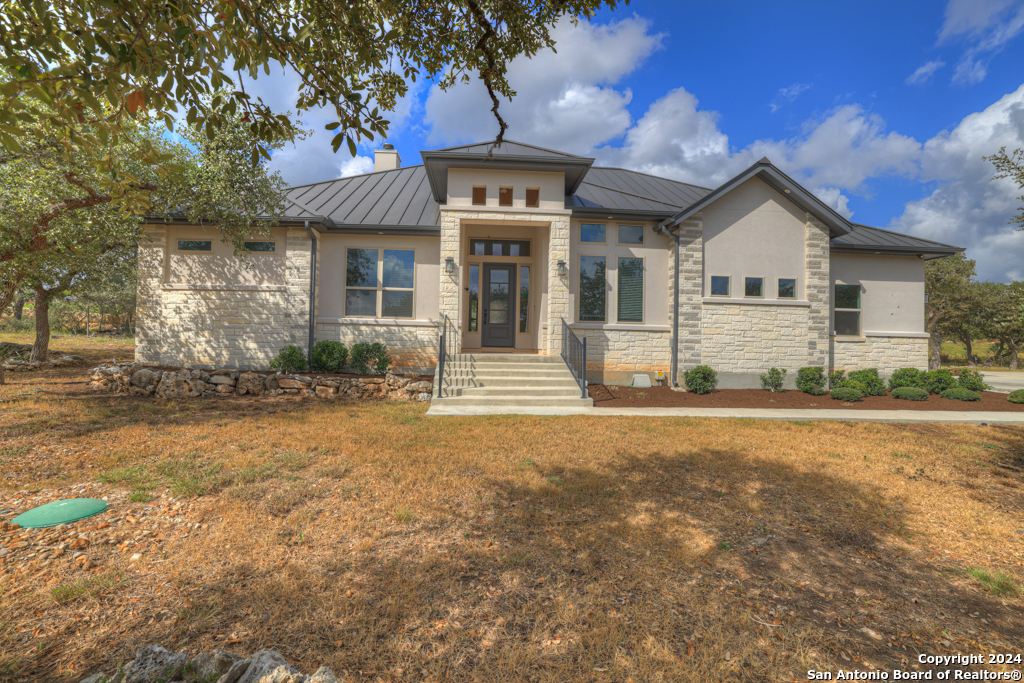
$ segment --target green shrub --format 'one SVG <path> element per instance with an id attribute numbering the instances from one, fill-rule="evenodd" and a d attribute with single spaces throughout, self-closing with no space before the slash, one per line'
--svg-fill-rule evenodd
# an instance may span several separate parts
<path id="1" fill-rule="evenodd" d="M 918 387 L 905 386 L 903 387 L 898 387 L 892 391 L 892 398 L 899 399 L 917 401 L 926 401 L 929 397 L 930 393 L 925 390 Z"/>
<path id="2" fill-rule="evenodd" d="M 837 370 L 828 374 L 828 385 L 830 389 L 838 388 L 844 386 L 843 383 L 846 378 L 844 370 Z"/>
<path id="3" fill-rule="evenodd" d="M 772 367 L 766 374 L 760 375 L 760 379 L 762 388 L 774 392 L 782 392 L 784 377 L 787 371 Z"/>
<path id="4" fill-rule="evenodd" d="M 861 400 L 865 394 L 859 390 L 852 387 L 839 387 L 831 391 L 831 399 L 840 400 L 846 402 L 856 402 Z"/>
<path id="5" fill-rule="evenodd" d="M 313 346 L 310 359 L 310 367 L 313 372 L 326 373 L 337 373 L 342 371 L 346 366 L 348 358 L 348 349 L 342 342 L 330 340 L 321 340 Z"/>
<path id="6" fill-rule="evenodd" d="M 890 377 L 888 382 L 890 391 L 902 387 L 910 387 L 925 388 L 922 375 L 926 374 L 915 368 L 902 368 L 895 371 Z"/>
<path id="7" fill-rule="evenodd" d="M 1009 401 L 1016 404 L 1024 404 L 1024 389 L 1019 389 L 1009 393 L 1008 398 Z"/>
<path id="8" fill-rule="evenodd" d="M 978 401 L 981 397 L 979 393 L 959 387 L 951 387 L 941 392 L 941 397 L 947 399 L 962 401 Z"/>
<path id="9" fill-rule="evenodd" d="M 803 367 L 798 370 L 795 384 L 800 391 L 818 396 L 825 394 L 826 379 L 823 367 Z"/>
<path id="10" fill-rule="evenodd" d="M 958 375 L 957 382 L 960 387 L 973 391 L 980 392 L 991 388 L 991 386 L 984 382 L 984 375 L 980 372 L 976 370 L 966 369 L 962 369 Z"/>
<path id="11" fill-rule="evenodd" d="M 885 382 L 879 377 L 878 370 L 874 368 L 851 371 L 848 376 L 847 381 L 862 385 L 865 395 L 879 396 L 884 395 L 886 391 Z"/>
<path id="12" fill-rule="evenodd" d="M 30 318 L 23 318 L 19 320 L 13 317 L 4 317 L 0 319 L 0 332 L 10 332 L 14 333 L 25 332 L 32 332 L 35 328 L 34 319 Z"/>
<path id="13" fill-rule="evenodd" d="M 941 394 L 947 390 L 957 386 L 957 381 L 951 370 L 945 369 L 938 369 L 924 373 L 924 383 L 923 388 L 934 394 Z"/>
<path id="14" fill-rule="evenodd" d="M 378 342 L 372 343 L 361 342 L 353 345 L 349 355 L 349 366 L 359 374 L 386 374 L 391 364 L 391 358 L 388 354 L 386 345 Z"/>
<path id="15" fill-rule="evenodd" d="M 305 355 L 303 351 L 300 347 L 293 345 L 288 345 L 280 350 L 277 357 L 270 361 L 270 368 L 280 370 L 287 374 L 307 370 L 307 363 Z"/>
<path id="16" fill-rule="evenodd" d="M 684 374 L 684 382 L 687 389 L 692 392 L 698 394 L 707 394 L 714 390 L 718 383 L 717 373 L 714 369 L 706 365 L 701 365 L 688 370 Z"/>

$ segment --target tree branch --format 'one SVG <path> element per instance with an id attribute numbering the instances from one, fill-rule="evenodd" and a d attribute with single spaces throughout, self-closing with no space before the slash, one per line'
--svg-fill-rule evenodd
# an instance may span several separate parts
<path id="1" fill-rule="evenodd" d="M 492 81 L 493 73 L 496 67 L 496 59 L 488 44 L 490 40 L 496 36 L 493 26 L 478 4 L 475 0 L 466 0 L 475 21 L 484 31 L 474 48 L 484 54 L 487 61 L 487 68 L 481 70 L 480 74 L 493 105 L 491 110 L 499 124 L 499 131 L 495 139 L 495 145 L 500 145 L 503 141 L 503 137 L 508 127 L 499 111 L 500 102 L 494 91 Z"/>

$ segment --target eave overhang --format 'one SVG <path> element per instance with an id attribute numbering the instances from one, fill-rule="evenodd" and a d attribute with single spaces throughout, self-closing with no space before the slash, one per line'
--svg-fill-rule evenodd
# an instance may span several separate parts
<path id="1" fill-rule="evenodd" d="M 448 197 L 448 170 L 453 168 L 460 169 L 525 171 L 555 173 L 563 173 L 565 180 L 565 192 L 567 196 L 575 193 L 595 160 L 591 158 L 575 157 L 556 158 L 537 156 L 472 154 L 441 151 L 424 151 L 421 155 L 435 201 L 439 204 L 446 204 Z"/>

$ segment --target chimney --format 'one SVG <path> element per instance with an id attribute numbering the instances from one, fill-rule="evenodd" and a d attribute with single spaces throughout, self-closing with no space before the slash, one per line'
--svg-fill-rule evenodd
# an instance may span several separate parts
<path id="1" fill-rule="evenodd" d="M 392 170 L 397 169 L 401 167 L 401 160 L 397 150 L 396 152 L 392 143 L 385 143 L 382 149 L 374 151 L 374 172 Z"/>

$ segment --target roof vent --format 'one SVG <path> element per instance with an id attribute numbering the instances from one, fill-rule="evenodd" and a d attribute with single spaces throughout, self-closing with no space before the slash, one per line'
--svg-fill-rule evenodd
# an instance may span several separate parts
<path id="1" fill-rule="evenodd" d="M 374 151 L 374 172 L 394 170 L 401 167 L 401 159 L 393 144 L 389 143 L 385 143 L 382 149 Z"/>

